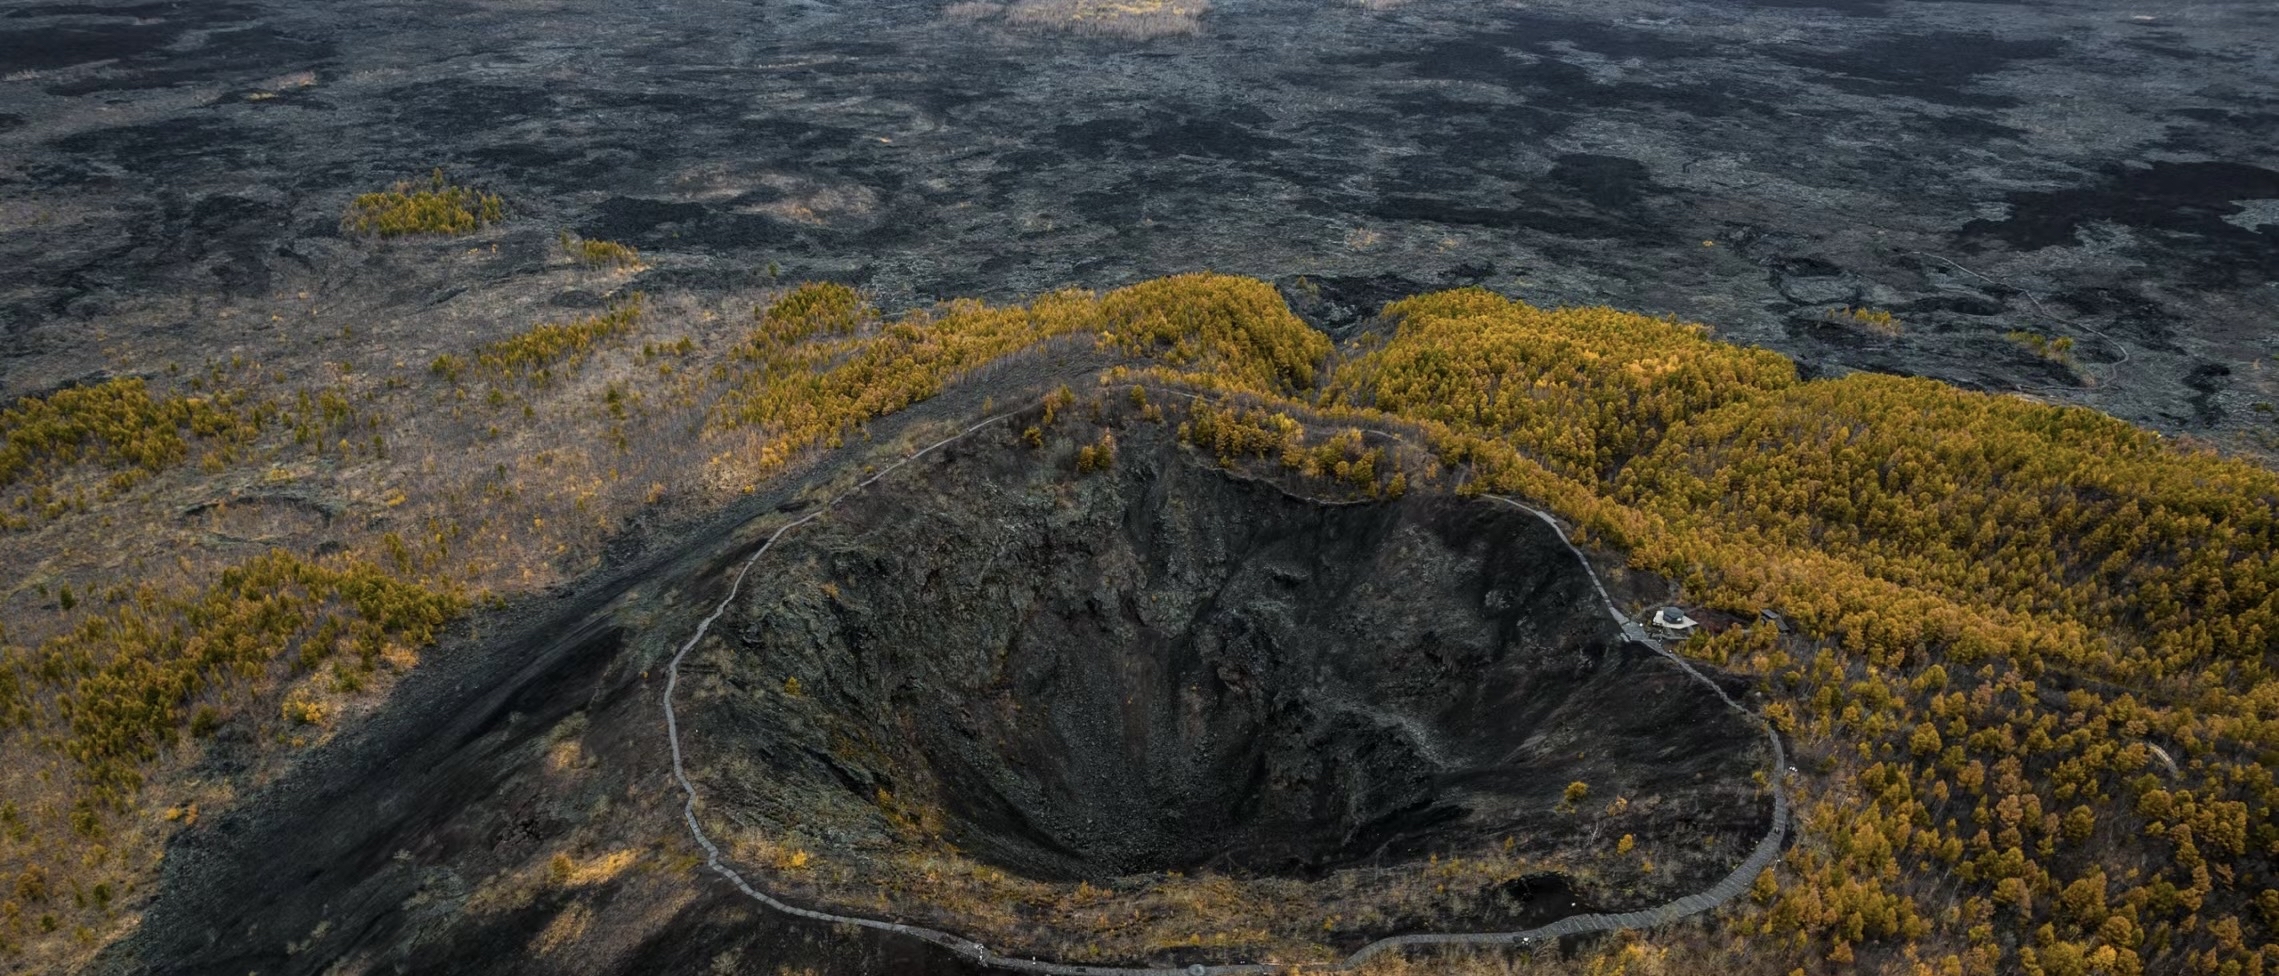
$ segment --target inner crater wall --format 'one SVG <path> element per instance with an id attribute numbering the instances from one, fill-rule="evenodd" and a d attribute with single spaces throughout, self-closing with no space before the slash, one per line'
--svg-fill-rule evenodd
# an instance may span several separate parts
<path id="1" fill-rule="evenodd" d="M 1538 519 L 1504 506 L 1428 493 L 1370 503 L 1325 503 L 1196 460 L 1153 424 L 1122 432 L 1120 459 L 1110 470 L 1077 476 L 1063 459 L 994 430 L 952 447 L 789 535 L 757 565 L 707 661 L 720 680 L 689 703 L 693 749 L 708 800 L 828 846 L 875 851 L 921 824 L 973 857 L 1029 877 L 1067 881 L 1174 869 L 1299 876 L 1514 844 L 1544 852 L 1595 842 L 1560 795 L 1575 780 L 1590 784 L 1590 805 L 1625 797 L 1640 828 L 1755 834 L 1765 818 L 1749 774 L 1762 766 L 1762 739 L 1704 689 L 1646 649 L 1625 643 L 1573 556 Z"/>

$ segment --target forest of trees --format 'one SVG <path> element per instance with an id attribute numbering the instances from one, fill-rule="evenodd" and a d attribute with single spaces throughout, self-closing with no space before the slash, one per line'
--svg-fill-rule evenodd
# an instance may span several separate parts
<path id="1" fill-rule="evenodd" d="M 1933 973 L 2261 973 L 2279 964 L 2273 752 L 2279 688 L 2268 676 L 2279 609 L 2279 475 L 2090 412 L 1872 373 L 1801 383 L 1780 357 L 1708 341 L 1694 328 L 1604 309 L 1538 310 L 1476 290 L 1423 297 L 1393 306 L 1398 333 L 1338 371 L 1329 388 L 1337 402 L 1427 423 L 1446 461 L 1469 470 L 1468 490 L 1524 493 L 1548 502 L 1639 566 L 1680 582 L 1689 601 L 1751 617 L 1776 609 L 1816 648 L 1807 659 L 1769 622 L 1697 641 L 1691 653 L 1764 677 L 1774 719 L 1814 764 L 1800 806 L 1806 832 L 1753 924 L 1812 971 L 1861 963 Z"/>
<path id="2" fill-rule="evenodd" d="M 1007 355 L 1062 336 L 1091 336 L 1122 351 L 1259 390 L 1291 391 L 1308 387 L 1331 345 L 1291 313 L 1270 286 L 1257 281 L 1212 275 L 1187 275 L 1137 285 L 1103 295 L 1071 290 L 1041 296 L 1026 306 L 995 307 L 962 299 L 888 320 L 845 285 L 803 285 L 756 314 L 756 324 L 729 364 L 716 371 L 727 386 L 711 412 L 713 429 L 757 428 L 768 435 L 764 470 L 773 470 L 817 444 L 837 445 L 849 429 L 933 396 L 948 382 Z"/>

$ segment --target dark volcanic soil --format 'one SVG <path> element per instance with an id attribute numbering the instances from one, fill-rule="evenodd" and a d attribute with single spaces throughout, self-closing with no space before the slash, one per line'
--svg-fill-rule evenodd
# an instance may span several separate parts
<path id="1" fill-rule="evenodd" d="M 451 300 L 399 284 L 390 262 L 430 263 L 431 253 L 377 258 L 334 237 L 347 198 L 437 166 L 505 193 L 532 242 L 566 227 L 663 253 L 651 287 L 738 285 L 773 261 L 787 276 L 850 279 L 896 305 L 967 293 L 1009 298 L 1068 282 L 1097 288 L 1195 267 L 1323 284 L 1332 319 L 1425 284 L 1476 283 L 1546 303 L 1601 303 L 1692 317 L 1825 368 L 1873 368 L 2055 395 L 2169 429 L 2232 430 L 2270 421 L 2248 405 L 2278 399 L 2268 362 L 2279 301 L 2279 69 L 2268 50 L 2279 16 L 2262 0 L 2156 5 L 2039 2 L 1418 0 L 1375 11 L 1325 0 L 1226 1 L 1204 18 L 1201 36 L 1130 43 L 945 21 L 936 3 L 786 0 L 235 2 L 42 3 L 0 11 L 0 326 L 0 393 L 21 393 L 104 366 L 100 347 L 139 338 L 184 359 L 294 338 L 292 316 L 213 322 L 215 307 L 298 290 L 382 305 Z M 1819 325 L 1822 310 L 1845 303 L 1895 310 L 1907 329 L 1895 340 Z M 2016 328 L 2076 339 L 2077 364 L 2060 367 L 2001 337 Z M 543 248 L 507 248 L 461 286 L 527 278 Z"/>

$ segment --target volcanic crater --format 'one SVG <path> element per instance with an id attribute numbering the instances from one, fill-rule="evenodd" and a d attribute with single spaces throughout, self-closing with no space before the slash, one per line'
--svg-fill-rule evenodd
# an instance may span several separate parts
<path id="1" fill-rule="evenodd" d="M 786 534 L 753 564 L 725 619 L 684 668 L 683 732 L 708 828 L 770 885 L 822 903 L 857 905 L 919 849 L 971 860 L 1036 882 L 1104 884 L 1129 892 L 1188 873 L 1299 882 L 1330 908 L 1398 888 L 1413 872 L 1448 859 L 1495 859 L 1504 869 L 1465 876 L 1476 887 L 1426 906 L 1380 906 L 1381 926 L 1512 927 L 1569 914 L 1585 901 L 1629 909 L 1708 885 L 1764 832 L 1770 802 L 1751 779 L 1767 763 L 1763 734 L 1651 648 L 1625 640 L 1576 556 L 1536 517 L 1493 501 L 1419 492 L 1396 500 L 1329 498 L 1290 481 L 1226 471 L 1181 446 L 1161 424 L 1127 424 L 1111 469 L 1074 474 L 1072 435 L 1035 447 L 1015 435 L 1020 419 L 949 446 Z M 1658 870 L 1613 852 L 1622 832 L 1666 862 Z M 954 928 L 939 896 L 895 908 Z M 1551 906 L 1519 892 L 1569 889 Z M 850 872 L 807 869 L 808 854 Z"/>

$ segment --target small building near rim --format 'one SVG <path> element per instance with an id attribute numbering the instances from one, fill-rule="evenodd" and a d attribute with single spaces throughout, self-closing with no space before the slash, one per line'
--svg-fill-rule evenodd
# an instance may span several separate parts
<path id="1" fill-rule="evenodd" d="M 1653 626 L 1667 635 L 1674 637 L 1689 636 L 1699 624 L 1688 616 L 1679 608 L 1672 606 L 1666 606 L 1656 610 L 1650 621 Z"/>

